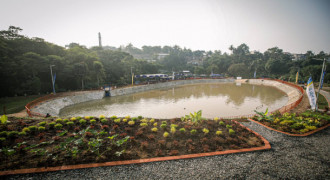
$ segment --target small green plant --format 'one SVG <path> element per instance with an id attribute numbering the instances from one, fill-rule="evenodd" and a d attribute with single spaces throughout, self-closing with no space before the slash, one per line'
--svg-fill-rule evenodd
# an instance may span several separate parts
<path id="1" fill-rule="evenodd" d="M 18 131 L 12 131 L 8 132 L 8 137 L 17 137 L 19 133 Z"/>
<path id="2" fill-rule="evenodd" d="M 139 116 L 137 117 L 139 120 L 143 119 L 143 116 Z"/>
<path id="3" fill-rule="evenodd" d="M 154 127 L 157 127 L 158 125 L 157 121 L 156 123 L 153 124 Z"/>
<path id="4" fill-rule="evenodd" d="M 185 133 L 186 129 L 185 128 L 181 128 L 178 130 L 182 133 Z"/>
<path id="5" fill-rule="evenodd" d="M 93 120 L 90 120 L 90 124 L 94 124 L 92 125 L 96 124 L 96 120 L 95 119 L 91 119 Z"/>
<path id="6" fill-rule="evenodd" d="M 201 121 L 205 119 L 205 118 L 202 117 L 202 110 L 197 111 L 199 112 L 190 113 L 189 115 L 185 115 L 185 117 L 181 118 L 182 120 L 186 121 L 190 119 L 193 123 L 197 124 L 201 122 Z"/>
<path id="7" fill-rule="evenodd" d="M 99 115 L 100 120 L 101 119 L 104 119 L 106 117 L 103 115 Z"/>
<path id="8" fill-rule="evenodd" d="M 41 132 L 45 131 L 45 127 L 43 126 L 39 126 L 38 129 L 39 132 Z"/>
<path id="9" fill-rule="evenodd" d="M 124 122 L 127 122 L 129 120 L 125 118 L 126 119 L 121 120 Z"/>
<path id="10" fill-rule="evenodd" d="M 130 119 L 130 118 L 129 114 L 128 116 L 125 116 L 125 119 Z"/>
<path id="11" fill-rule="evenodd" d="M 66 123 L 67 126 L 72 127 L 74 124 L 74 122 L 70 121 Z"/>
<path id="12" fill-rule="evenodd" d="M 213 120 L 216 122 L 219 120 L 218 116 L 217 118 L 216 116 Z"/>
<path id="13" fill-rule="evenodd" d="M 79 123 L 82 125 L 86 125 L 87 121 L 85 119 L 81 119 L 80 121 L 79 119 Z"/>
<path id="14" fill-rule="evenodd" d="M 176 129 L 175 127 L 171 127 L 170 131 L 173 135 L 174 133 L 175 135 Z"/>
<path id="15" fill-rule="evenodd" d="M 117 118 L 117 116 L 114 115 L 109 118 L 112 120 L 118 119 Z"/>
<path id="16" fill-rule="evenodd" d="M 113 121 L 116 123 L 120 123 L 122 121 L 120 120 L 122 119 L 118 118 Z"/>
<path id="17" fill-rule="evenodd" d="M 176 128 L 179 126 L 175 124 L 171 124 L 170 126 Z"/>
<path id="18" fill-rule="evenodd" d="M 161 124 L 160 127 L 164 129 L 167 127 L 167 124 Z"/>
<path id="19" fill-rule="evenodd" d="M 7 137 L 7 131 L 3 131 L 1 132 L 0 133 L 0 137 Z"/>
<path id="20" fill-rule="evenodd" d="M 224 126 L 226 124 L 222 121 L 220 121 L 219 124 L 220 126 Z"/>
<path id="21" fill-rule="evenodd" d="M 60 129 L 64 126 L 63 125 L 59 123 L 54 126 L 56 129 Z"/>
<path id="22" fill-rule="evenodd" d="M 47 122 L 43 121 L 43 122 L 38 123 L 39 126 L 46 126 Z"/>
<path id="23" fill-rule="evenodd" d="M 228 124 L 226 126 L 227 130 L 228 129 L 232 128 L 232 126 Z"/>
<path id="24" fill-rule="evenodd" d="M 189 132 L 193 135 L 197 133 L 197 130 L 195 129 L 193 129 Z"/>
<path id="25" fill-rule="evenodd" d="M 148 122 L 153 123 L 155 122 L 155 119 L 152 119 Z"/>
<path id="26" fill-rule="evenodd" d="M 216 135 L 222 135 L 222 131 L 216 131 Z"/>
<path id="27" fill-rule="evenodd" d="M 129 121 L 128 124 L 128 125 L 133 126 L 135 123 L 135 121 L 131 120 L 133 121 Z"/>
<path id="28" fill-rule="evenodd" d="M 102 119 L 100 120 L 102 124 L 107 124 L 108 122 L 108 120 L 106 119 Z"/>
<path id="29" fill-rule="evenodd" d="M 54 127 L 56 123 L 54 122 L 52 122 L 48 124 L 50 128 L 53 128 Z"/>
<path id="30" fill-rule="evenodd" d="M 29 132 L 31 130 L 27 127 L 24 127 L 22 130 L 22 132 Z"/>
<path id="31" fill-rule="evenodd" d="M 70 118 L 70 120 L 74 122 L 78 119 L 76 117 L 74 117 Z"/>
<path id="32" fill-rule="evenodd" d="M 162 124 L 166 124 L 167 126 L 167 121 L 162 121 Z"/>
<path id="33" fill-rule="evenodd" d="M 274 115 L 268 115 L 268 107 L 265 112 L 266 113 L 256 111 L 255 109 L 254 112 L 259 115 L 257 118 L 258 122 L 259 121 L 263 120 L 271 122 L 274 121 L 273 116 Z"/>
<path id="34" fill-rule="evenodd" d="M 155 127 L 150 130 L 153 132 L 157 132 L 158 130 L 159 129 Z"/>
<path id="35" fill-rule="evenodd" d="M 236 132 L 232 129 L 229 129 L 229 133 L 230 135 L 234 135 L 235 133 Z"/>
<path id="36" fill-rule="evenodd" d="M 24 136 L 28 134 L 24 131 L 21 132 L 20 131 L 18 135 L 20 136 Z"/>
<path id="37" fill-rule="evenodd" d="M 37 130 L 37 127 L 35 126 L 30 126 L 28 127 L 30 132 L 31 130 L 33 132 Z"/>
<path id="38" fill-rule="evenodd" d="M 6 138 L 4 137 L 0 137 L 0 142 L 2 142 L 6 141 Z"/>
<path id="39" fill-rule="evenodd" d="M 130 120 L 135 121 L 137 121 L 137 119 L 138 118 L 134 117 Z"/>
<path id="40" fill-rule="evenodd" d="M 2 125 L 3 124 L 7 124 L 8 122 L 8 117 L 6 115 L 2 115 L 0 119 Z"/>
<path id="41" fill-rule="evenodd" d="M 140 126 L 145 127 L 143 126 L 148 126 L 148 124 L 146 123 L 140 123 Z"/>
<path id="42" fill-rule="evenodd" d="M 140 122 L 145 123 L 149 122 L 148 121 L 147 119 L 143 119 L 141 120 L 140 121 Z"/>
<path id="43" fill-rule="evenodd" d="M 85 116 L 84 119 L 86 120 L 90 120 L 92 118 L 89 116 Z"/>
<path id="44" fill-rule="evenodd" d="M 70 121 L 68 120 L 70 119 L 63 119 L 63 123 L 65 124 Z"/>
<path id="45" fill-rule="evenodd" d="M 163 137 L 167 138 L 169 135 L 169 133 L 168 132 L 164 132 Z"/>
<path id="46" fill-rule="evenodd" d="M 77 115 L 76 120 L 80 120 L 81 118 L 82 117 L 78 116 Z"/>
<path id="47" fill-rule="evenodd" d="M 63 120 L 60 118 L 59 118 L 54 121 L 57 123 L 63 123 Z"/>
<path id="48" fill-rule="evenodd" d="M 205 135 L 209 133 L 209 130 L 205 128 L 203 128 L 203 130 L 201 131 L 203 131 Z"/>

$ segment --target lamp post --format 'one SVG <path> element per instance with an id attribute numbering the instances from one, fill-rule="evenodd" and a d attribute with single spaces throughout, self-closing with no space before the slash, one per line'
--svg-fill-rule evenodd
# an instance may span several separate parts
<path id="1" fill-rule="evenodd" d="M 131 67 L 131 71 L 132 81 L 132 87 L 133 85 L 134 81 L 134 77 L 133 70 L 132 72 L 133 67 Z"/>
<path id="2" fill-rule="evenodd" d="M 321 85 L 323 77 L 324 71 L 326 70 L 325 61 L 326 63 L 326 58 L 323 59 L 313 58 L 315 60 L 321 60 L 321 61 L 323 60 L 322 70 L 321 74 L 320 81 L 317 94 L 316 98 L 316 102 L 315 111 L 319 110 L 318 109 L 317 102 L 320 90 L 321 90 Z M 330 57 L 328 60 L 329 62 Z"/>
<path id="3" fill-rule="evenodd" d="M 51 76 L 52 82 L 53 94 L 55 95 L 56 94 L 55 89 L 54 83 L 54 79 L 52 71 L 52 67 L 56 65 L 50 65 Z"/>

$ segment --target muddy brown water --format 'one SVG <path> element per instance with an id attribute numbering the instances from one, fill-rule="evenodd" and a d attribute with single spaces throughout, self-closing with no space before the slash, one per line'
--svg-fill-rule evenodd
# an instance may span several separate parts
<path id="1" fill-rule="evenodd" d="M 275 110 L 283 106 L 287 103 L 288 99 L 287 95 L 276 88 L 267 86 L 246 84 L 224 83 L 216 84 L 200 84 L 186 85 L 163 89 L 159 90 L 155 90 L 132 94 L 121 96 L 103 98 L 103 99 L 74 105 L 62 109 L 60 113 L 60 117 L 85 116 L 95 116 L 104 115 L 108 117 L 114 115 L 121 117 L 128 115 L 135 117 L 140 115 L 144 117 L 163 118 L 170 118 L 181 117 L 190 113 L 202 110 L 202 116 L 206 118 L 223 117 L 242 115 L 254 114 L 254 110 L 263 111 L 267 108 L 271 111 Z"/>

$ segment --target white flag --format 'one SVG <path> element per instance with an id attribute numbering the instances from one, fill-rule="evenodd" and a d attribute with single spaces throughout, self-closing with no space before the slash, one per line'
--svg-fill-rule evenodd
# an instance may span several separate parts
<path id="1" fill-rule="evenodd" d="M 306 90 L 309 100 L 311 107 L 311 109 L 315 109 L 316 105 L 316 97 L 313 84 L 313 83 L 311 76 L 308 80 L 307 84 L 307 88 Z"/>

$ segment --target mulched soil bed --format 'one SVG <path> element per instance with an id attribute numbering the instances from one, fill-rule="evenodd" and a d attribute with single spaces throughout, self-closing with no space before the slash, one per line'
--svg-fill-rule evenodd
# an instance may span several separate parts
<path id="1" fill-rule="evenodd" d="M 0 126 L 0 163 L 0 171 L 30 168 L 47 167 L 117 161 L 152 158 L 157 157 L 176 156 L 209 152 L 242 149 L 265 146 L 262 139 L 238 124 L 229 120 L 205 120 L 195 123 L 178 119 L 163 120 L 128 118 L 101 118 L 87 117 L 84 124 L 83 118 L 62 119 L 56 120 L 51 118 L 43 119 L 33 119 L 9 118 L 10 123 Z"/>

